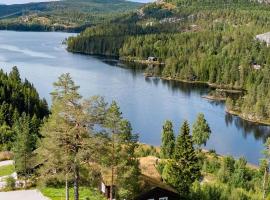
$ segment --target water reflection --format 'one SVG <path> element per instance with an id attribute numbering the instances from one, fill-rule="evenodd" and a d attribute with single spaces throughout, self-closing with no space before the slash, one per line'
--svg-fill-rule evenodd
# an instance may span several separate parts
<path id="1" fill-rule="evenodd" d="M 202 96 L 207 94 L 213 89 L 208 87 L 206 84 L 196 84 L 181 82 L 173 80 L 169 80 L 161 79 L 157 77 L 147 77 L 147 76 L 143 79 L 149 84 L 153 85 L 157 87 L 161 84 L 174 94 L 175 93 L 179 93 L 183 94 L 188 97 L 195 94 Z M 257 140 L 265 142 L 270 135 L 270 126 L 266 126 L 250 122 L 243 119 L 237 116 L 232 115 L 228 113 L 224 114 L 225 123 L 227 127 L 231 126 L 235 126 L 239 132 L 241 132 L 244 138 L 247 138 L 248 135 L 252 135 Z M 157 66 L 149 66 L 136 63 L 120 62 L 116 60 L 102 60 L 110 65 L 117 66 L 123 68 L 128 69 L 133 76 L 133 77 L 140 76 L 146 70 L 150 68 L 157 68 Z M 224 101 L 219 101 L 207 100 L 211 105 L 216 107 L 225 108 L 225 104 Z M 234 98 L 238 97 L 242 94 L 237 94 L 231 93 L 233 94 L 229 94 Z M 154 70 L 157 71 L 159 70 Z"/>
<path id="2" fill-rule="evenodd" d="M 186 95 L 189 96 L 193 93 L 197 93 L 199 95 L 204 95 L 208 93 L 210 89 L 206 84 L 194 84 L 176 81 L 175 80 L 171 80 L 161 79 L 157 77 L 151 77 L 145 76 L 145 81 L 154 85 L 157 86 L 161 83 L 163 85 L 167 87 L 167 89 L 174 93 L 180 91 Z M 128 62 L 118 62 L 117 66 L 123 68 L 128 69 L 133 76 L 141 76 L 149 66 L 141 64 Z M 153 68 L 161 70 L 162 66 L 152 66 Z M 157 76 L 161 74 L 161 71 L 158 72 L 154 74 L 157 75 Z M 154 70 L 157 71 L 159 70 Z"/>
<path id="3" fill-rule="evenodd" d="M 270 138 L 270 126 L 262 125 L 244 120 L 239 117 L 233 115 L 228 113 L 226 113 L 225 116 L 225 122 L 227 126 L 229 126 L 234 125 L 242 134 L 244 138 L 247 138 L 248 135 L 253 135 L 256 140 L 262 140 L 263 142 L 264 143 L 269 136 Z"/>

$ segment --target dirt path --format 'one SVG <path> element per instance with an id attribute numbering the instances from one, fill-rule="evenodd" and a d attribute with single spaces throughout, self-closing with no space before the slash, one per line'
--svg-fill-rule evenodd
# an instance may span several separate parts
<path id="1" fill-rule="evenodd" d="M 12 160 L 8 160 L 6 161 L 1 161 L 0 164 L 0 168 L 2 166 L 11 165 L 15 162 Z"/>
<path id="2" fill-rule="evenodd" d="M 3 200 L 49 200 L 49 199 L 45 197 L 37 190 L 19 190 L 21 191 L 4 192 L 0 192 L 0 199 Z"/>

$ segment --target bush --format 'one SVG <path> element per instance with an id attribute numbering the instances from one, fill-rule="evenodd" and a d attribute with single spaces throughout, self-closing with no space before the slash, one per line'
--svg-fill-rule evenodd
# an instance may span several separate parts
<path id="1" fill-rule="evenodd" d="M 216 150 L 214 149 L 210 149 L 209 152 L 210 154 L 217 155 L 216 152 Z"/>
<path id="2" fill-rule="evenodd" d="M 227 183 L 231 178 L 231 177 L 234 172 L 235 168 L 234 169 L 235 160 L 230 156 L 226 156 L 223 161 L 217 175 L 220 182 L 221 181 L 223 183 Z"/>
<path id="3" fill-rule="evenodd" d="M 16 186 L 16 179 L 15 181 L 14 177 L 10 176 L 6 178 L 6 181 L 5 190 L 10 191 L 11 190 L 15 190 Z"/>
<path id="4" fill-rule="evenodd" d="M 220 163 L 217 157 L 216 156 L 210 159 L 205 159 L 204 163 L 203 164 L 203 171 L 208 173 L 212 173 L 216 174 L 218 171 L 220 167 Z"/>
<path id="5" fill-rule="evenodd" d="M 136 150 L 136 156 L 139 157 L 143 157 L 152 156 L 159 157 L 159 153 L 158 153 L 156 148 L 155 147 L 151 145 L 152 146 L 143 145 L 139 145 L 139 146 Z"/>
<path id="6" fill-rule="evenodd" d="M 159 161 L 156 167 L 156 168 L 160 175 L 161 174 L 163 173 L 164 166 L 165 168 L 166 163 L 161 161 L 160 163 Z"/>
<path id="7" fill-rule="evenodd" d="M 229 199 L 232 200 L 248 200 L 250 199 L 246 193 L 245 193 L 243 189 L 236 189 L 232 190 L 232 191 Z"/>

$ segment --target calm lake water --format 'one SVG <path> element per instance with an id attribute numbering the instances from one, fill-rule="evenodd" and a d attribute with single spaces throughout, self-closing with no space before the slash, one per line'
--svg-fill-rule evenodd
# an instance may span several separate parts
<path id="1" fill-rule="evenodd" d="M 175 132 L 178 132 L 180 126 L 184 119 L 188 119 L 190 123 L 194 122 L 198 113 L 204 113 L 209 123 L 213 133 L 207 145 L 206 149 L 214 149 L 221 154 L 232 155 L 235 157 L 245 156 L 249 162 L 257 164 L 262 155 L 263 145 L 264 139 L 270 135 L 270 127 L 257 125 L 244 121 L 237 117 L 226 114 L 224 104 L 212 102 L 200 97 L 207 93 L 208 89 L 202 86 L 197 86 L 170 81 L 165 81 L 155 78 L 145 78 L 140 70 L 132 69 L 125 67 L 116 60 L 111 60 L 82 55 L 67 53 L 64 47 L 61 43 L 67 37 L 71 35 L 67 33 L 41 33 L 0 31 L 0 67 L 7 72 L 14 66 L 18 67 L 22 77 L 26 77 L 29 81 L 33 82 L 42 97 L 45 97 L 50 103 L 50 96 L 49 94 L 52 89 L 52 83 L 57 80 L 57 77 L 63 73 L 70 72 L 77 84 L 81 86 L 80 91 L 85 98 L 94 95 L 101 95 L 105 97 L 108 102 L 115 100 L 120 104 L 124 117 L 131 121 L 134 131 L 140 134 L 140 141 L 146 143 L 154 145 L 160 145 L 161 130 L 164 120 L 168 119 L 172 120 L 174 124 Z"/>

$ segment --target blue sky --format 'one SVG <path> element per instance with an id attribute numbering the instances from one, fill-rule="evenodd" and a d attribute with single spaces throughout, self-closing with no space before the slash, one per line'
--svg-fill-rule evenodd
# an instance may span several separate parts
<path id="1" fill-rule="evenodd" d="M 0 0 L 0 4 L 20 4 L 32 2 L 39 2 L 44 1 L 42 2 L 47 1 L 56 1 L 54 0 Z M 143 2 L 145 2 L 143 3 L 154 1 L 152 0 L 133 0 L 131 1 Z"/>

